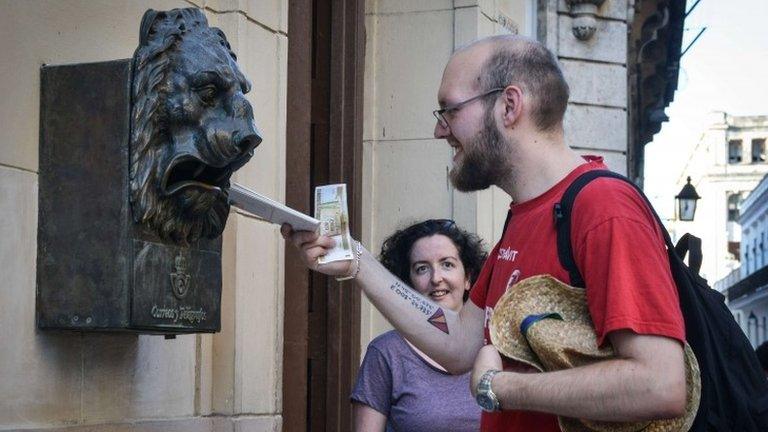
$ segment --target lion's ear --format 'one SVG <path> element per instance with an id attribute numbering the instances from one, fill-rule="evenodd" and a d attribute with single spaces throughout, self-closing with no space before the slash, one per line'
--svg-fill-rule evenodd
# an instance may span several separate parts
<path id="1" fill-rule="evenodd" d="M 148 9 L 144 14 L 141 23 L 140 27 L 139 42 L 139 46 L 146 46 L 148 43 L 150 35 L 151 35 L 153 26 L 159 14 L 165 14 L 152 9 Z"/>

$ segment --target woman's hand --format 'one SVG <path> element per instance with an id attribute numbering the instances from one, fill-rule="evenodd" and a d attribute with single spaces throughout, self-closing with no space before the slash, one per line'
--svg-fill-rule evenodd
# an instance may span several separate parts
<path id="1" fill-rule="evenodd" d="M 337 261 L 325 264 L 318 264 L 318 258 L 324 255 L 335 246 L 335 242 L 332 238 L 325 236 L 321 236 L 316 233 L 308 231 L 294 231 L 290 225 L 284 224 L 281 228 L 281 233 L 284 239 L 293 244 L 299 252 L 301 259 L 309 269 L 331 276 L 346 276 L 350 274 L 354 260 L 349 260 Z"/>

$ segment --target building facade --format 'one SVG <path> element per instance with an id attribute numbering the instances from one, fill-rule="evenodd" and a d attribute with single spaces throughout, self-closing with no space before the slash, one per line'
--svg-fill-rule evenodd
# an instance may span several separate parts
<path id="1" fill-rule="evenodd" d="M 351 430 L 348 392 L 365 345 L 389 326 L 352 285 L 308 274 L 285 247 L 277 228 L 233 209 L 223 236 L 222 330 L 217 334 L 182 335 L 172 339 L 146 335 L 43 332 L 35 327 L 40 69 L 43 64 L 71 64 L 130 58 L 137 44 L 138 26 L 145 9 L 202 8 L 211 25 L 223 29 L 254 89 L 247 95 L 264 138 L 250 163 L 237 172 L 233 180 L 308 213 L 314 184 L 348 182 L 353 232 L 373 252 L 393 229 L 419 219 L 448 217 L 492 243 L 499 235 L 510 197 L 497 189 L 468 194 L 455 192 L 447 178 L 451 157 L 450 147 L 432 136 L 437 93 L 443 68 L 453 50 L 483 36 L 513 32 L 541 40 L 558 56 L 572 91 L 565 122 L 567 143 L 582 153 L 602 155 L 610 167 L 641 182 L 642 148 L 657 130 L 675 89 L 685 6 L 684 0 L 328 0 L 147 0 L 116 2 L 0 0 L 0 45 L 5 58 L 0 67 L 0 84 L 6 92 L 0 107 L 0 203 L 0 342 L 0 430 L 222 431 Z"/>
<path id="2" fill-rule="evenodd" d="M 768 176 L 765 176 L 743 202 L 740 209 L 739 223 L 741 227 L 740 266 L 728 276 L 718 282 L 718 288 L 728 297 L 728 305 L 753 346 L 757 347 L 768 339 L 768 250 L 768 246 L 765 242 L 768 234 Z"/>
<path id="3" fill-rule="evenodd" d="M 717 281 L 723 279 L 740 266 L 742 235 L 739 219 L 739 210 L 743 201 L 768 171 L 768 165 L 765 160 L 765 139 L 768 134 L 768 116 L 733 116 L 720 112 L 711 114 L 712 125 L 701 135 L 681 173 L 675 190 L 679 190 L 686 182 L 687 177 L 691 177 L 691 182 L 700 196 L 694 222 L 675 221 L 671 228 L 677 235 L 688 231 L 702 238 L 703 260 L 701 275 L 717 288 L 721 288 Z"/>

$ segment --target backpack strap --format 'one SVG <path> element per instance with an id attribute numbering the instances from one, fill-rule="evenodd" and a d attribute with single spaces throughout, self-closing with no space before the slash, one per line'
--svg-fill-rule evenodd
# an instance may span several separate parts
<path id="1" fill-rule="evenodd" d="M 557 236 L 558 257 L 561 264 L 568 272 L 571 286 L 584 288 L 585 284 L 582 276 L 574 260 L 571 242 L 571 223 L 573 204 L 579 192 L 594 179 L 604 177 L 614 178 L 632 185 L 643 199 L 653 215 L 663 235 L 668 250 L 675 250 L 682 260 L 686 251 L 690 252 L 691 267 L 698 273 L 701 263 L 701 241 L 694 236 L 689 236 L 679 249 L 673 245 L 670 237 L 661 220 L 643 191 L 634 183 L 623 175 L 607 170 L 590 170 L 577 177 L 565 191 L 559 203 L 554 205 L 554 213 Z M 697 247 L 696 242 L 690 239 L 698 240 L 698 267 L 694 266 Z"/>
<path id="2" fill-rule="evenodd" d="M 689 268 L 697 274 L 700 273 L 703 257 L 702 250 L 702 244 L 701 239 L 689 233 L 685 233 L 678 241 L 675 246 L 675 252 L 682 260 L 688 253 L 688 258 Z"/>

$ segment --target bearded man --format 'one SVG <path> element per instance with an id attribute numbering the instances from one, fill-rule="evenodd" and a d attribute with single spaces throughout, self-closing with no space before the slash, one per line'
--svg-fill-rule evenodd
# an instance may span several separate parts
<path id="1" fill-rule="evenodd" d="M 482 431 L 559 431 L 557 416 L 624 422 L 677 417 L 685 413 L 686 389 L 683 347 L 685 340 L 684 325 L 660 227 L 638 193 L 626 183 L 600 177 L 580 192 L 573 208 L 572 241 L 575 260 L 587 287 L 587 301 L 599 344 L 611 343 L 618 358 L 562 371 L 537 373 L 521 364 L 502 359 L 493 346 L 488 344 L 488 320 L 496 303 L 507 287 L 529 276 L 548 274 L 569 283 L 569 275 L 558 260 L 553 207 L 573 180 L 589 170 L 606 169 L 601 158 L 579 156 L 563 142 L 563 120 L 569 89 L 553 55 L 541 43 L 516 36 L 497 36 L 481 40 L 454 53 L 444 71 L 437 99 L 442 109 L 436 110 L 435 137 L 445 139 L 455 151 L 450 177 L 457 190 L 474 191 L 497 185 L 513 198 L 505 231 L 489 258 L 470 294 L 471 301 L 458 313 L 443 310 L 385 270 L 372 255 L 359 247 L 359 259 L 319 266 L 316 259 L 334 245 L 332 239 L 283 227 L 283 235 L 297 247 L 308 268 L 345 279 L 352 279 L 405 338 L 452 373 L 464 373 L 474 366 L 472 392 L 482 391 L 483 400 Z"/>

